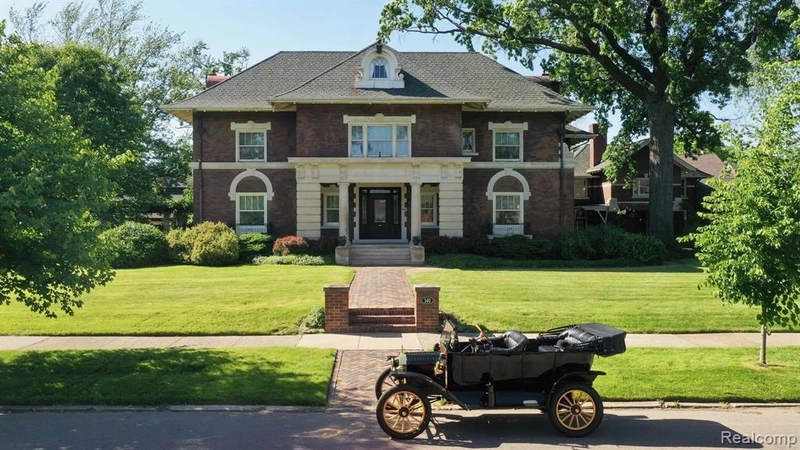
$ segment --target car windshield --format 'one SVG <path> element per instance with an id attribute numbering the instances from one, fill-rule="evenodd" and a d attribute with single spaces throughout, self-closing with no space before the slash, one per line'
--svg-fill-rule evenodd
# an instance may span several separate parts
<path id="1" fill-rule="evenodd" d="M 449 319 L 445 319 L 443 330 L 440 336 L 440 345 L 449 351 L 455 350 L 458 339 L 457 333 L 454 325 Z"/>

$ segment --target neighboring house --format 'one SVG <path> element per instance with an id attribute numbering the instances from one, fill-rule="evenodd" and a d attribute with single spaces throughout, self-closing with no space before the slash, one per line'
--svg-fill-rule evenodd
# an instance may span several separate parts
<path id="1" fill-rule="evenodd" d="M 621 174 L 619 182 L 613 183 L 606 178 L 603 170 L 607 164 L 601 160 L 607 145 L 605 137 L 598 132 L 596 125 L 592 125 L 589 132 L 591 136 L 588 141 L 572 147 L 572 153 L 575 160 L 574 179 L 575 186 L 574 190 L 576 227 L 580 228 L 585 226 L 609 222 L 617 224 L 630 232 L 646 233 L 649 216 L 649 138 L 637 141 L 638 149 L 634 155 L 636 172 L 633 187 L 625 188 L 623 180 L 627 174 Z M 704 179 L 719 176 L 724 172 L 725 165 L 716 154 L 711 153 L 693 157 L 687 157 L 676 154 L 674 158 L 673 177 L 673 209 L 676 232 L 680 232 L 686 224 L 691 223 L 696 217 L 696 212 L 701 209 L 703 197 L 709 193 L 709 187 L 703 183 Z"/>
<path id="2" fill-rule="evenodd" d="M 311 239 L 345 234 L 355 243 L 384 242 L 408 242 L 412 237 L 425 235 L 464 236 L 525 234 L 549 239 L 574 226 L 573 181 L 574 162 L 566 148 L 565 125 L 591 111 L 592 107 L 570 100 L 541 84 L 547 77 L 531 80 L 476 52 L 400 52 L 378 43 L 357 52 L 280 52 L 229 79 L 217 76 L 207 80 L 214 85 L 190 99 L 163 107 L 168 112 L 194 125 L 194 216 L 196 221 L 223 221 L 240 232 L 268 232 L 276 236 L 296 234 Z"/>

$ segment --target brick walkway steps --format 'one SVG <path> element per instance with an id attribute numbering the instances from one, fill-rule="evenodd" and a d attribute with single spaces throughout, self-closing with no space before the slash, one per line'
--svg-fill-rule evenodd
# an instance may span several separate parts
<path id="1" fill-rule="evenodd" d="M 349 310 L 349 314 L 350 328 L 351 332 L 412 332 L 416 331 L 416 322 L 415 311 L 413 307 L 398 307 L 396 308 L 355 308 Z"/>
<path id="2" fill-rule="evenodd" d="M 355 266 L 407 266 L 411 265 L 411 252 L 408 244 L 353 244 L 350 249 L 350 265 Z"/>

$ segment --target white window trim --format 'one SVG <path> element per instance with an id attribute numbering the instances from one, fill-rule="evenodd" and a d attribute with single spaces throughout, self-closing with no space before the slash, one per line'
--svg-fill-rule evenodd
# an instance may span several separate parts
<path id="1" fill-rule="evenodd" d="M 337 204 L 336 211 L 339 211 L 339 188 L 327 188 L 322 190 L 323 198 L 322 196 L 323 206 L 323 215 L 322 219 L 324 228 L 338 228 L 339 224 L 338 213 L 337 216 L 337 220 L 334 222 L 327 222 L 327 214 L 329 210 L 327 201 L 328 197 L 332 196 L 337 198 Z"/>
<path id="2" fill-rule="evenodd" d="M 352 116 L 344 115 L 343 122 L 348 125 L 348 132 L 347 153 L 350 158 L 376 158 L 374 157 L 368 157 L 368 131 L 366 127 L 378 125 L 392 125 L 392 154 L 384 157 L 397 158 L 397 126 L 408 126 L 408 155 L 398 156 L 401 158 L 412 157 L 412 129 L 411 124 L 416 123 L 416 115 L 406 116 L 385 116 L 381 113 L 374 116 Z M 352 130 L 353 126 L 359 126 L 364 127 L 362 131 L 362 156 L 354 156 L 351 154 L 352 138 Z"/>
<path id="3" fill-rule="evenodd" d="M 467 155 L 472 156 L 478 154 L 477 149 L 476 132 L 476 128 L 462 128 L 462 155 Z M 463 148 L 463 133 L 471 131 L 473 138 L 473 151 L 465 151 Z"/>
<path id="4" fill-rule="evenodd" d="M 497 192 L 493 194 L 492 216 L 491 218 L 493 231 L 497 226 L 515 227 L 519 227 L 519 235 L 524 235 L 524 226 L 525 222 L 524 209 L 524 196 L 522 192 Z M 497 203 L 497 196 L 518 196 L 520 199 L 520 218 L 521 222 L 518 224 L 510 224 L 512 225 L 505 224 L 501 225 L 496 223 Z"/>
<path id="5" fill-rule="evenodd" d="M 583 187 L 584 195 L 580 196 L 575 195 L 574 199 L 587 199 L 589 198 L 588 187 L 588 178 L 576 178 L 574 179 L 576 182 L 581 181 L 583 185 Z"/>
<path id="6" fill-rule="evenodd" d="M 391 89 L 404 88 L 404 78 L 398 61 L 394 53 L 384 47 L 380 53 L 374 48 L 366 53 L 362 58 L 361 63 L 361 67 L 356 77 L 355 83 L 355 87 L 365 89 L 374 88 Z M 387 62 L 386 68 L 387 74 L 387 78 L 372 78 L 372 63 L 374 59 L 380 57 L 384 58 Z"/>
<path id="7" fill-rule="evenodd" d="M 421 196 L 428 195 L 433 195 L 433 222 L 421 222 L 421 226 L 424 228 L 435 228 L 439 226 L 438 207 L 438 197 L 439 192 L 437 188 L 421 188 L 420 191 Z M 422 215 L 420 210 L 420 218 Z M 420 208 L 422 208 L 420 202 Z"/>
<path id="8" fill-rule="evenodd" d="M 268 140 L 268 133 L 271 129 L 271 122 L 257 123 L 251 121 L 244 123 L 231 122 L 231 130 L 235 132 L 235 152 L 236 162 L 267 162 Z M 241 132 L 264 132 L 264 158 L 251 160 L 240 159 L 240 144 L 239 144 Z"/>
<path id="9" fill-rule="evenodd" d="M 649 181 L 648 182 L 648 193 L 644 194 L 640 192 L 640 180 L 649 180 L 647 177 L 640 177 L 635 179 L 633 188 L 632 189 L 632 197 L 635 198 L 649 198 Z"/>
<path id="10" fill-rule="evenodd" d="M 239 193 L 236 193 L 236 214 L 235 219 L 237 228 L 240 224 L 240 212 L 241 196 L 260 196 L 264 197 L 264 221 L 263 226 L 267 228 L 268 220 L 268 215 L 269 203 L 268 196 L 266 192 L 243 192 Z"/>
<path id="11" fill-rule="evenodd" d="M 488 128 L 492 131 L 492 160 L 500 162 L 514 162 L 523 161 L 524 153 L 524 131 L 528 131 L 528 122 L 514 123 L 507 121 L 506 122 L 500 123 L 489 122 Z M 515 159 L 500 159 L 496 158 L 496 132 L 518 132 L 520 136 L 519 157 Z"/>

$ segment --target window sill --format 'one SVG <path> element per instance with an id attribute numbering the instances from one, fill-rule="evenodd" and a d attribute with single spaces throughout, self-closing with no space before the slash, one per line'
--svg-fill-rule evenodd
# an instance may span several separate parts
<path id="1" fill-rule="evenodd" d="M 263 163 L 267 162 L 266 159 L 252 160 L 244 160 L 240 159 L 235 162 L 246 163 Z"/>
<path id="2" fill-rule="evenodd" d="M 522 159 L 493 159 L 493 162 L 507 163 L 508 162 L 522 162 Z"/>
<path id="3" fill-rule="evenodd" d="M 337 223 L 329 223 L 321 226 L 321 228 L 326 229 L 337 229 L 339 228 L 339 224 Z"/>
<path id="4" fill-rule="evenodd" d="M 436 223 L 422 223 L 421 226 L 423 228 L 438 228 L 438 224 Z"/>
<path id="5" fill-rule="evenodd" d="M 477 156 L 478 154 L 478 152 L 462 152 L 462 155 L 465 156 Z"/>

